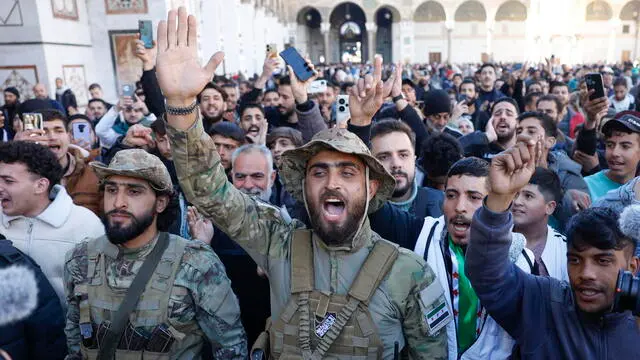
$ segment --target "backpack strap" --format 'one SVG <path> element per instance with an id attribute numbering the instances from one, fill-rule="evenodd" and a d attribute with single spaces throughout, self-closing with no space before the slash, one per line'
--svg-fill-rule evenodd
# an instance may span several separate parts
<path id="1" fill-rule="evenodd" d="M 366 304 L 373 295 L 374 291 L 376 290 L 395 262 L 399 254 L 398 245 L 385 241 L 379 241 L 375 243 L 374 247 L 368 256 L 357 275 L 355 280 L 350 289 L 348 295 Z"/>
<path id="2" fill-rule="evenodd" d="M 4 264 L 9 265 L 13 264 L 26 262 L 27 260 L 26 256 L 19 250 L 13 246 L 11 241 L 7 240 L 0 240 L 0 259 L 3 259 Z"/>
<path id="3" fill-rule="evenodd" d="M 294 294 L 313 291 L 314 287 L 313 249 L 312 242 L 312 230 L 302 229 L 304 230 L 297 230 L 293 232 L 291 246 L 291 293 Z"/>

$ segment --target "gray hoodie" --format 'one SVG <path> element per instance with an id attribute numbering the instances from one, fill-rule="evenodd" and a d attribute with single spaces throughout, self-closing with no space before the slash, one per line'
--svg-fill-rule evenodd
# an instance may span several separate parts
<path id="1" fill-rule="evenodd" d="M 556 212 L 555 216 L 563 228 L 570 217 L 576 213 L 575 209 L 572 205 L 572 198 L 567 192 L 570 190 L 578 190 L 590 195 L 588 187 L 581 173 L 581 165 L 572 160 L 567 154 L 562 151 L 554 151 L 549 153 L 548 158 L 548 169 L 554 171 L 559 177 L 561 183 L 562 189 L 565 194 L 561 205 Z"/>
<path id="2" fill-rule="evenodd" d="M 635 186 L 640 180 L 640 175 L 620 187 L 609 192 L 592 205 L 594 207 L 605 207 L 610 208 L 620 214 L 627 206 L 640 204 L 640 200 L 637 199 L 634 190 Z M 640 245 L 636 250 L 636 256 L 640 256 Z"/>

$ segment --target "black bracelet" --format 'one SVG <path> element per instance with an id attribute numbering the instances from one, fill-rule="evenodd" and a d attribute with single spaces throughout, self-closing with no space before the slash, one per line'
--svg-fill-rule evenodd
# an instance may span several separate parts
<path id="1" fill-rule="evenodd" d="M 393 103 L 395 103 L 400 100 L 404 99 L 404 96 L 401 94 L 392 98 Z"/>
<path id="2" fill-rule="evenodd" d="M 194 101 L 190 106 L 186 107 L 173 107 L 167 104 L 165 105 L 166 113 L 170 115 L 174 115 L 181 116 L 187 115 L 193 112 L 197 107 L 197 101 Z"/>

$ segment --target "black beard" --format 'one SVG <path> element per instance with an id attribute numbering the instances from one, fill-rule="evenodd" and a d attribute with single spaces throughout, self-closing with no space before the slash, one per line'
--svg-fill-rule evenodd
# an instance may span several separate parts
<path id="1" fill-rule="evenodd" d="M 408 182 L 406 186 L 402 188 L 395 189 L 392 195 L 392 198 L 398 198 L 403 196 L 406 195 L 407 192 L 412 190 L 414 185 L 414 181 Z"/>
<path id="2" fill-rule="evenodd" d="M 497 142 L 500 143 L 506 143 L 510 141 L 515 135 L 515 128 L 514 130 L 510 132 L 506 135 L 502 136 L 503 135 L 497 135 Z"/>
<path id="3" fill-rule="evenodd" d="M 205 130 L 206 131 L 210 130 L 211 127 L 217 123 L 223 120 L 223 119 L 222 115 L 215 117 L 209 117 L 203 113 L 201 113 L 203 121 L 203 125 Z"/>
<path id="4" fill-rule="evenodd" d="M 151 226 L 155 218 L 155 215 L 152 210 L 145 214 L 139 219 L 132 214 L 124 211 L 113 210 L 102 216 L 101 219 L 104 225 L 107 237 L 110 242 L 115 245 L 121 245 L 139 236 Z M 108 219 L 108 216 L 115 213 L 125 213 L 131 217 L 131 224 L 127 227 L 123 227 L 120 225 L 111 225 Z"/>
<path id="5" fill-rule="evenodd" d="M 327 229 L 317 219 L 321 218 L 322 205 L 310 203 L 309 206 L 309 215 L 311 224 L 314 231 L 326 245 L 331 246 L 349 245 L 353 237 L 359 226 L 359 222 L 364 217 L 365 205 L 363 201 L 358 203 L 354 204 L 352 209 L 345 209 L 347 212 L 347 219 L 344 225 Z M 320 211 L 315 210 L 320 208 Z"/>

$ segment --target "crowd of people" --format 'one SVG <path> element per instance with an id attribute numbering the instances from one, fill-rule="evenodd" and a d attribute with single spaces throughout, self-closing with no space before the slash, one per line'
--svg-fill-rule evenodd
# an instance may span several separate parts
<path id="1" fill-rule="evenodd" d="M 204 67 L 198 62 L 196 21 L 180 7 L 158 25 L 157 45 L 149 49 L 136 40 L 134 53 L 143 62 L 143 73 L 132 94 L 122 94 L 113 104 L 105 99 L 100 84 L 91 84 L 87 109 L 80 109 L 73 93 L 57 78 L 55 100 L 42 83 L 34 86 L 35 99 L 24 99 L 15 87 L 5 88 L 0 123 L 3 132 L 0 151 L 0 273 L 15 266 L 25 267 L 37 275 L 37 302 L 23 316 L 10 313 L 25 302 L 0 309 L 0 359 L 226 359 L 299 358 L 378 359 L 640 359 L 640 294 L 622 287 L 619 277 L 636 275 L 640 265 L 640 75 L 634 64 L 569 66 L 552 57 L 543 64 L 385 64 L 378 54 L 370 64 L 306 64 L 315 74 L 304 82 L 280 59 L 267 56 L 261 73 L 249 78 L 214 75 L 225 54 L 215 53 Z M 595 97 L 584 76 L 601 73 L 605 97 Z M 349 95 L 349 121 L 338 121 L 337 95 Z M 309 94 L 308 88 L 318 79 L 326 80 L 326 90 Z M 42 117 L 41 127 L 24 121 L 34 113 Z"/>

